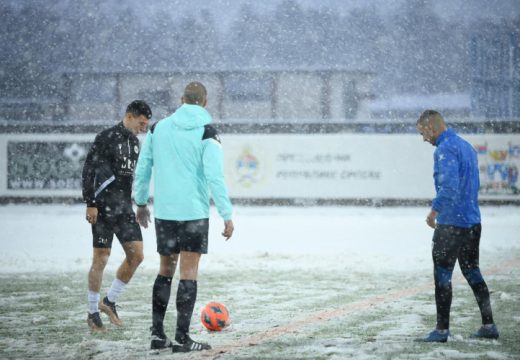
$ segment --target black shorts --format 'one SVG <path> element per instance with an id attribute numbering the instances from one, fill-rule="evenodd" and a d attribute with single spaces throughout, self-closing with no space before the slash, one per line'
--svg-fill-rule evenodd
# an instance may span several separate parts
<path id="1" fill-rule="evenodd" d="M 157 252 L 163 256 L 169 256 L 173 254 L 177 254 L 184 251 L 206 254 L 208 250 L 208 239 L 209 219 L 202 219 L 186 221 L 163 220 L 155 218 L 155 223 L 157 242 Z"/>
<path id="2" fill-rule="evenodd" d="M 120 242 L 121 243 L 133 241 L 142 241 L 142 235 L 141 230 L 136 221 L 134 212 L 115 215 L 108 215 L 102 212 L 98 212 L 97 224 L 92 225 L 93 243 L 93 248 L 111 248 L 114 234 L 115 234 Z"/>

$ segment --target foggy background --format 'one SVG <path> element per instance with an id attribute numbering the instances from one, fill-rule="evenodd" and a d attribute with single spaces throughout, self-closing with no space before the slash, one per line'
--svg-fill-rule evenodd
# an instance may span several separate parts
<path id="1" fill-rule="evenodd" d="M 0 5 L 1 20 L 0 25 L 1 42 L 0 93 L 3 102 L 24 99 L 37 99 L 51 102 L 60 96 L 60 74 L 66 71 L 125 71 L 130 72 L 195 70 L 274 69 L 281 67 L 330 68 L 339 67 L 374 72 L 373 93 L 375 98 L 389 98 L 395 94 L 467 93 L 470 85 L 469 39 L 473 31 L 493 31 L 503 25 L 516 29 L 520 27 L 520 1 L 470 1 L 430 1 L 396 0 L 389 1 L 277 0 L 263 2 L 218 0 L 210 1 L 172 1 L 162 0 L 144 3 L 137 1 L 94 0 L 90 1 L 1 0 Z"/>

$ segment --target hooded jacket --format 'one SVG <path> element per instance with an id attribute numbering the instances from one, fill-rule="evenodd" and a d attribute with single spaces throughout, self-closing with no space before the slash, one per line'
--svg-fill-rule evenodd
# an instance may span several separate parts
<path id="1" fill-rule="evenodd" d="M 183 221 L 209 218 L 209 203 L 210 191 L 220 216 L 225 220 L 230 220 L 232 215 L 232 207 L 224 180 L 222 148 L 216 130 L 210 125 L 212 118 L 205 108 L 197 105 L 183 104 L 176 112 L 152 126 L 146 135 L 136 167 L 134 186 L 134 195 L 137 205 L 146 205 L 149 198 L 149 185 L 153 169 L 154 185 L 154 215 L 157 219 Z"/>
<path id="2" fill-rule="evenodd" d="M 432 203 L 432 209 L 438 212 L 437 224 L 452 225 L 457 227 L 468 228 L 481 222 L 478 200 L 478 194 L 480 186 L 478 160 L 476 150 L 466 141 L 460 137 L 452 129 L 446 129 L 436 141 L 436 149 L 434 153 L 434 177 L 436 196 Z"/>
<path id="3" fill-rule="evenodd" d="M 139 154 L 139 139 L 120 122 L 116 125 L 99 133 L 96 137 L 87 155 L 82 172 L 82 186 L 83 198 L 88 207 L 95 207 L 107 213 L 133 213 L 131 197 L 134 168 Z"/>

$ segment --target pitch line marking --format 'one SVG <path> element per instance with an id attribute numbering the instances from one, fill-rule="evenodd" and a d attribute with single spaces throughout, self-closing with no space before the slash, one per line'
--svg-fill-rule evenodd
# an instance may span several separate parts
<path id="1" fill-rule="evenodd" d="M 238 349 L 261 344 L 271 339 L 285 334 L 298 332 L 304 327 L 314 324 L 327 321 L 335 317 L 342 317 L 350 314 L 354 312 L 364 311 L 370 308 L 389 302 L 402 299 L 422 292 L 433 288 L 432 281 L 412 287 L 377 295 L 363 301 L 349 304 L 345 307 L 318 311 L 305 318 L 291 322 L 285 325 L 279 326 L 265 330 L 260 333 L 247 336 L 236 340 L 231 344 L 220 346 L 208 351 L 201 352 L 200 357 L 209 357 L 218 358 L 219 355 L 228 354 L 233 351 Z M 506 261 L 491 267 L 486 273 L 486 275 L 493 275 L 503 271 L 520 265 L 520 257 Z M 461 283 L 466 280 L 461 276 L 458 276 L 451 282 L 457 284 Z"/>

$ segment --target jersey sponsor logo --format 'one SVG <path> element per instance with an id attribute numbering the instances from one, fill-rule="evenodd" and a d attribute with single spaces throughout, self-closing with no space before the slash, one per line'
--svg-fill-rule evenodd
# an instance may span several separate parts
<path id="1" fill-rule="evenodd" d="M 121 169 L 126 170 L 126 169 L 131 170 L 133 171 L 135 167 L 137 160 L 128 158 L 127 157 L 123 157 L 123 159 L 121 163 Z"/>

